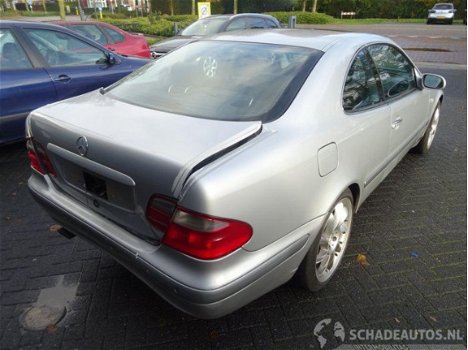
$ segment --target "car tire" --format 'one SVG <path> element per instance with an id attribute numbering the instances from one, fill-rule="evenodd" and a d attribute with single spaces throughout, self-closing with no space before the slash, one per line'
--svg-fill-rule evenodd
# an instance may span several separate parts
<path id="1" fill-rule="evenodd" d="M 428 19 L 427 20 L 426 24 L 429 25 L 433 22 L 432 21 Z"/>
<path id="2" fill-rule="evenodd" d="M 437 129 L 440 117 L 440 101 L 436 107 L 433 113 L 432 117 L 428 126 L 422 138 L 419 142 L 412 150 L 416 153 L 423 154 L 427 154 L 432 145 Z"/>
<path id="3" fill-rule="evenodd" d="M 296 276 L 296 281 L 303 287 L 311 291 L 317 291 L 323 288 L 330 280 L 338 269 L 345 252 L 349 240 L 354 212 L 354 200 L 351 191 L 347 188 L 339 197 L 328 214 L 324 224 L 298 269 Z"/>
<path id="4" fill-rule="evenodd" d="M 453 23 L 453 19 L 450 19 L 448 22 L 449 25 L 452 25 Z"/>

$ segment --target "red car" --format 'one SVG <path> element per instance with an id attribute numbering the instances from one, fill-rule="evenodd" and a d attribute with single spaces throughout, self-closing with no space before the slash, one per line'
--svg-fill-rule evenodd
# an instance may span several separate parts
<path id="1" fill-rule="evenodd" d="M 149 46 L 144 36 L 139 34 L 131 34 L 115 26 L 103 22 L 91 21 L 63 21 L 54 23 L 63 26 L 99 43 L 105 47 L 120 54 L 131 56 L 138 56 L 147 58 L 151 58 Z"/>

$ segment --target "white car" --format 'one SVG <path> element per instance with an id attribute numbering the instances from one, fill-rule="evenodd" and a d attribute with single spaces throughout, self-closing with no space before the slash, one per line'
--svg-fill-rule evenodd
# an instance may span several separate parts
<path id="1" fill-rule="evenodd" d="M 451 24 L 452 25 L 456 10 L 452 3 L 436 3 L 433 7 L 428 13 L 427 24 L 435 23 L 440 22 Z"/>

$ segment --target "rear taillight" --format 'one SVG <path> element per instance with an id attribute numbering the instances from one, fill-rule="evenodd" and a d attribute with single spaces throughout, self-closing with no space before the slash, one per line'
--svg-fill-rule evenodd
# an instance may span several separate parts
<path id="1" fill-rule="evenodd" d="M 44 148 L 41 144 L 36 141 L 34 141 L 32 137 L 28 138 L 26 143 L 27 149 L 27 155 L 30 160 L 32 168 L 37 171 L 43 175 L 48 174 L 56 176 L 56 172 Z"/>
<path id="2" fill-rule="evenodd" d="M 164 197 L 156 196 L 150 200 L 147 212 L 147 218 L 153 225 L 165 233 L 162 243 L 186 254 L 204 260 L 209 260 L 222 257 L 236 250 L 249 241 L 252 235 L 252 229 L 249 224 L 236 220 L 214 217 L 192 211 L 176 206 L 175 202 Z"/>

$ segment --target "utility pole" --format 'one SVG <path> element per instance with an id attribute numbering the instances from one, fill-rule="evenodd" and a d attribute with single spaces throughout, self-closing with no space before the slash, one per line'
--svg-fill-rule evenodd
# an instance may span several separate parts
<path id="1" fill-rule="evenodd" d="M 190 14 L 195 15 L 196 0 L 192 0 L 192 13 Z"/>
<path id="2" fill-rule="evenodd" d="M 238 0 L 234 0 L 233 13 L 236 14 L 237 14 L 238 10 Z"/>

